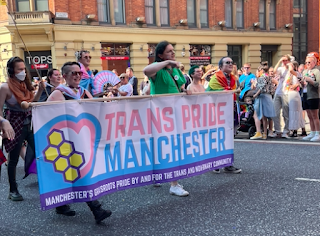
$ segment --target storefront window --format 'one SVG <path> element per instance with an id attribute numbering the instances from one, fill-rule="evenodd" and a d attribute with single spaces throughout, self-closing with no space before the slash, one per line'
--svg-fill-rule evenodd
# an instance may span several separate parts
<path id="1" fill-rule="evenodd" d="M 197 65 L 207 65 L 211 63 L 211 45 L 190 45 L 190 66 Z"/>
<path id="2" fill-rule="evenodd" d="M 158 44 L 148 44 L 148 56 L 149 64 L 153 63 L 155 59 L 155 49 L 157 45 Z"/>
<path id="3" fill-rule="evenodd" d="M 242 66 L 242 46 L 240 45 L 228 45 L 228 57 L 232 58 L 232 59 L 234 63 L 235 64 L 236 64 L 238 68 L 241 68 Z"/>
<path id="4" fill-rule="evenodd" d="M 130 44 L 124 44 L 126 43 L 121 44 L 115 43 L 102 43 L 101 46 L 101 57 L 103 70 L 111 70 L 116 69 L 118 72 L 120 74 L 125 72 L 126 68 L 130 66 Z"/>

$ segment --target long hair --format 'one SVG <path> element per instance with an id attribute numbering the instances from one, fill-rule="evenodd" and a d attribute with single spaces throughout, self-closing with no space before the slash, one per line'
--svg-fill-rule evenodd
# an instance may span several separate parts
<path id="1" fill-rule="evenodd" d="M 160 41 L 162 42 L 158 43 L 155 49 L 155 61 L 153 62 L 161 62 L 164 60 L 160 58 L 159 55 L 163 54 L 166 48 L 170 43 L 167 41 Z"/>
<path id="2" fill-rule="evenodd" d="M 9 60 L 7 65 L 8 69 L 11 73 L 7 73 L 9 74 L 9 79 L 14 79 L 14 70 L 16 63 L 22 62 L 25 63 L 24 60 L 19 57 L 14 57 L 13 59 Z M 24 81 L 23 81 L 26 85 L 27 89 L 30 91 L 34 91 L 34 87 L 32 85 L 31 76 L 29 71 L 26 67 L 25 71 L 26 73 L 26 77 Z"/>

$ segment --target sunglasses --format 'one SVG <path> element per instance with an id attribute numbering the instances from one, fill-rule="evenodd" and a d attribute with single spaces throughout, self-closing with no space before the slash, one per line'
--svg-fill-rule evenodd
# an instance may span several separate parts
<path id="1" fill-rule="evenodd" d="M 305 62 L 305 64 L 311 64 L 311 62 Z"/>
<path id="2" fill-rule="evenodd" d="M 82 76 L 83 74 L 83 72 L 79 71 L 71 71 L 73 72 L 69 72 L 74 76 L 78 76 L 76 75 Z"/>
<path id="3" fill-rule="evenodd" d="M 250 69 L 250 67 L 244 67 L 244 69 Z"/>
<path id="4" fill-rule="evenodd" d="M 228 65 L 232 64 L 233 66 L 233 61 L 227 61 L 224 63 Z"/>
<path id="5" fill-rule="evenodd" d="M 85 59 L 91 59 L 93 57 L 89 56 L 84 56 Z"/>
<path id="6" fill-rule="evenodd" d="M 120 77 L 121 80 L 126 78 L 124 77 Z"/>

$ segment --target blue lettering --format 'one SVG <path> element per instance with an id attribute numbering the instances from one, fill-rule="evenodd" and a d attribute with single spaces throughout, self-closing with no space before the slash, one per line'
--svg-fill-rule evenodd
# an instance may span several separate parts
<path id="1" fill-rule="evenodd" d="M 213 144 L 216 143 L 216 139 L 214 137 L 213 139 L 213 134 L 216 133 L 217 129 L 215 128 L 211 129 L 210 128 L 209 135 L 209 152 L 210 154 L 214 154 L 215 149 L 213 148 Z"/>
<path id="2" fill-rule="evenodd" d="M 225 128 L 223 127 L 219 127 L 218 130 L 218 147 L 217 149 L 219 152 L 227 150 L 225 148 Z"/>
<path id="3" fill-rule="evenodd" d="M 175 136 L 173 135 L 171 135 L 171 140 L 172 156 L 173 160 L 170 160 L 170 162 L 176 160 L 174 161 L 179 161 L 179 157 L 181 156 L 181 147 L 180 134 L 177 134 L 176 138 L 177 142 L 176 146 L 175 143 Z M 176 157 L 176 150 L 178 154 Z"/>
<path id="4" fill-rule="evenodd" d="M 163 141 L 165 145 L 168 145 L 169 141 L 169 140 L 166 136 L 162 136 L 158 138 L 157 142 L 158 152 L 158 156 L 159 164 L 164 163 L 166 159 L 168 163 L 170 157 L 169 154 L 166 154 L 164 159 L 162 156 L 162 143 Z"/>
<path id="5" fill-rule="evenodd" d="M 105 158 L 107 163 L 108 169 L 109 172 L 116 171 L 119 169 L 119 165 L 121 160 L 120 141 L 117 141 L 115 144 L 113 153 L 113 157 L 110 150 L 110 144 L 107 144 L 105 148 Z"/>
<path id="6" fill-rule="evenodd" d="M 203 130 L 199 131 L 199 132 L 202 138 L 202 143 L 203 155 L 207 154 L 206 153 L 205 144 L 205 136 L 208 132 L 208 130 Z"/>
<path id="7" fill-rule="evenodd" d="M 153 164 L 154 150 L 154 139 L 152 136 L 149 140 L 149 148 L 148 146 L 145 140 L 146 139 L 140 139 L 141 151 L 142 166 L 152 165 Z"/>
<path id="8" fill-rule="evenodd" d="M 193 131 L 195 132 L 192 132 L 192 142 L 193 146 L 197 147 L 197 151 L 198 150 L 196 153 L 196 148 L 193 149 L 193 153 L 194 157 L 199 157 L 200 153 L 200 149 L 199 142 L 196 141 L 197 138 L 198 141 L 199 136 L 197 131 Z M 195 138 L 196 136 L 196 139 Z"/>
<path id="9" fill-rule="evenodd" d="M 126 141 L 125 155 L 124 158 L 125 158 L 124 163 L 124 167 L 127 168 L 131 168 L 138 167 L 139 165 L 137 158 L 137 156 L 134 147 L 133 141 L 130 139 Z M 132 153 L 131 154 L 131 155 L 128 154 Z"/>
<path id="10" fill-rule="evenodd" d="M 189 144 L 191 143 L 187 143 L 187 137 L 190 137 L 190 132 L 186 133 L 184 133 L 183 136 L 183 146 L 184 158 L 182 158 L 182 161 L 185 157 L 185 159 L 190 158 L 192 158 L 192 154 L 188 154 L 187 151 L 188 147 L 189 149 L 191 145 Z"/>

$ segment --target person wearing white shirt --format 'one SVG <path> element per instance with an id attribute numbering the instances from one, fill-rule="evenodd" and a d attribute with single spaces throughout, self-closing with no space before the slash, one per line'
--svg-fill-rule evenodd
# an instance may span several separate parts
<path id="1" fill-rule="evenodd" d="M 127 74 L 123 73 L 120 76 L 121 84 L 120 88 L 116 89 L 115 89 L 118 94 L 118 96 L 132 96 L 133 92 L 133 88 L 131 84 L 129 82 L 129 78 Z"/>

